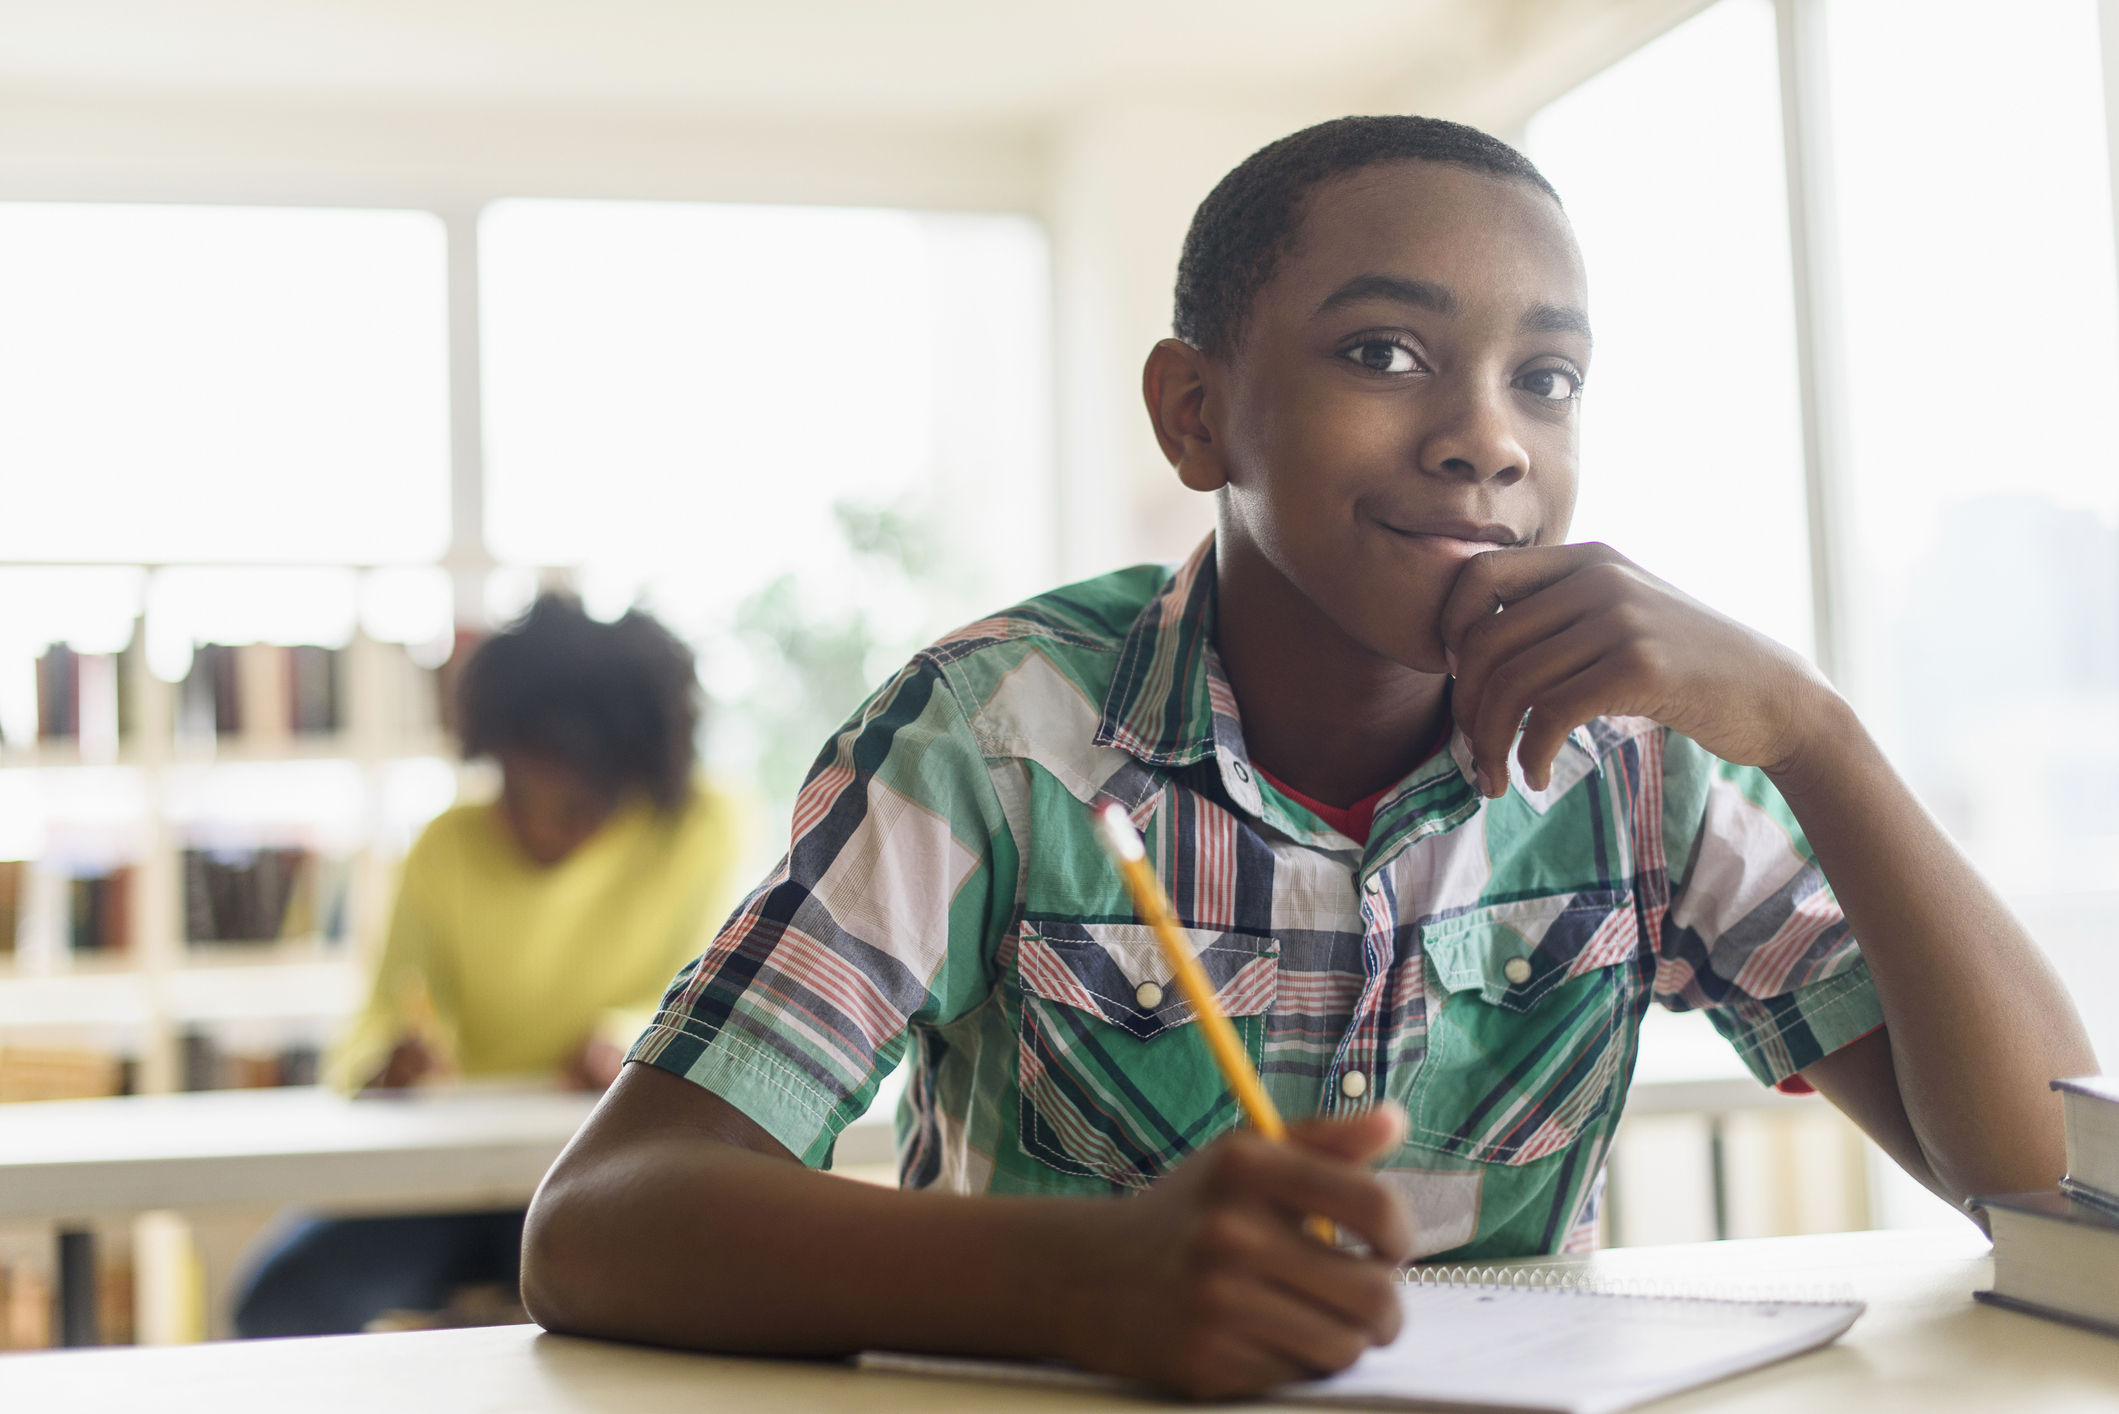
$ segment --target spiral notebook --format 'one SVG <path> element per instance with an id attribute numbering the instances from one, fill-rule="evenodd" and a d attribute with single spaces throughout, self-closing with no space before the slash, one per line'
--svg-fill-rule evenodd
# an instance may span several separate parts
<path id="1" fill-rule="evenodd" d="M 1271 1390 L 1267 1399 L 1320 1405 L 1525 1411 L 1529 1414 L 1607 1414 L 1741 1373 L 1826 1344 L 1848 1329 L 1864 1308 L 1854 1300 L 1740 1300 L 1643 1294 L 1584 1286 L 1563 1277 L 1550 1285 L 1501 1285 L 1513 1274 L 1450 1270 L 1426 1273 L 1401 1288 L 1404 1328 L 1392 1344 L 1372 1350 L 1339 1375 Z M 1060 1365 L 870 1352 L 859 1358 L 864 1369 L 1137 1391 L 1139 1386 Z"/>

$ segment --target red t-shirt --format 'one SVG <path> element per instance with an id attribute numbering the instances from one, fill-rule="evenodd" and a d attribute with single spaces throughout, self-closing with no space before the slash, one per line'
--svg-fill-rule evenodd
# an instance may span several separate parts
<path id="1" fill-rule="evenodd" d="M 1388 786 L 1346 807 L 1328 805 L 1294 789 L 1263 769 L 1254 760 L 1252 767 L 1286 797 L 1308 809 L 1339 833 L 1361 844 L 1366 844 L 1372 830 L 1375 811 L 1382 798 L 1393 786 Z M 1420 764 L 1424 764 L 1446 745 L 1450 737 L 1450 725 L 1446 719 L 1442 731 L 1420 759 Z"/>
<path id="2" fill-rule="evenodd" d="M 1387 787 L 1347 807 L 1337 807 L 1323 803 L 1292 788 L 1254 764 L 1254 769 L 1284 795 L 1312 812 L 1339 833 L 1365 845 L 1371 832 L 1376 807 L 1392 787 Z"/>

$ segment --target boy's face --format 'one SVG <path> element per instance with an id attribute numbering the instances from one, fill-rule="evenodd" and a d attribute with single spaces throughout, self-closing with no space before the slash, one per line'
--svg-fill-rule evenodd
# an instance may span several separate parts
<path id="1" fill-rule="evenodd" d="M 1318 186 L 1296 242 L 1257 297 L 1240 348 L 1206 371 L 1203 416 L 1217 450 L 1209 479 L 1227 486 L 1220 515 L 1225 555 L 1253 556 L 1356 643 L 1392 661 L 1424 671 L 1446 672 L 1437 619 L 1461 568 L 1472 556 L 1501 546 L 1561 543 L 1575 500 L 1579 393 L 1590 355 L 1584 272 L 1570 229 L 1555 202 L 1529 184 L 1415 160 L 1372 167 Z"/>

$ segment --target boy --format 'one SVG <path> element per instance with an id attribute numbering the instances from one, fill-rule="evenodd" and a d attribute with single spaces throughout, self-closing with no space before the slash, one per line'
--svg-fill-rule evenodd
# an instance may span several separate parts
<path id="1" fill-rule="evenodd" d="M 1900 783 L 1842 701 L 1801 659 L 1642 573 L 1605 546 L 1563 544 L 1575 492 L 1576 405 L 1591 352 L 1581 262 L 1553 191 L 1513 149 L 1458 124 L 1393 117 L 1339 119 L 1270 145 L 1227 176 L 1197 213 L 1178 273 L 1176 335 L 1150 353 L 1143 383 L 1152 426 L 1185 485 L 1216 496 L 1216 534 L 1180 570 L 1134 569 L 1059 591 L 945 638 L 876 695 L 822 755 L 797 808 L 790 858 L 677 981 L 607 1100 L 545 1182 L 526 1238 L 526 1302 L 548 1327 L 732 1351 L 837 1353 L 869 1347 L 1063 1357 L 1198 1396 L 1230 1396 L 1343 1366 L 1397 1328 L 1388 1271 L 1403 1259 L 1519 1256 L 1586 1244 L 1645 1006 L 1704 1007 L 1763 1080 L 1818 1088 L 1944 1197 L 2051 1185 L 2063 1166 L 2050 1078 L 2095 1068 L 2072 1007 L 2028 938 Z M 1246 1133 L 1090 831 L 1088 801 L 1128 806 L 1231 1017 L 1295 1132 L 1281 1149 Z M 901 1125 L 902 1191 L 861 1188 L 811 1173 L 908 1043 L 917 1051 Z M 1328 1217 L 1366 1250 L 1331 1250 L 1302 1233 L 1302 1214 Z"/>

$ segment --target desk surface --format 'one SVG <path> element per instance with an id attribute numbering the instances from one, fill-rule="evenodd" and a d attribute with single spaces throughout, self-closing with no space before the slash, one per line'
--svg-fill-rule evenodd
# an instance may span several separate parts
<path id="1" fill-rule="evenodd" d="M 0 1220 L 63 1220 L 146 1210 L 293 1204 L 330 1208 L 499 1205 L 523 1202 L 594 1106 L 594 1098 L 572 1092 L 466 1087 L 355 1100 L 315 1087 L 0 1105 Z M 853 1126 L 841 1141 L 842 1163 L 888 1163 L 894 1151 L 886 1118 Z"/>
<path id="2" fill-rule="evenodd" d="M 569 1093 L 465 1091 L 353 1100 L 322 1089 L 274 1089 L 0 1106 L 0 1219 L 85 1217 L 155 1208 L 197 1208 L 221 1205 L 521 1202 L 591 1110 L 593 1098 Z"/>
<path id="3" fill-rule="evenodd" d="M 594 1104 L 579 1094 L 472 1087 L 355 1100 L 315 1088 L 251 1090 L 0 1106 L 0 1221 L 81 1219 L 146 1210 L 293 1204 L 344 1209 L 523 1203 Z M 1805 1103 L 1761 1087 L 1754 1080 L 1709 1074 L 1695 1064 L 1683 1077 L 1648 1076 L 1634 1084 L 1628 1108 L 1636 1114 L 1724 1110 Z M 896 1163 L 891 1107 L 881 1104 L 842 1133 L 834 1156 L 837 1167 L 884 1175 Z"/>
<path id="4" fill-rule="evenodd" d="M 299 1408 L 306 1414 L 430 1414 L 689 1414 L 725 1408 L 788 1414 L 856 1407 L 874 1414 L 986 1414 L 997 1409 L 1043 1414 L 1172 1407 L 1111 1395 L 858 1372 L 842 1365 L 719 1358 L 544 1335 L 531 1326 L 179 1347 L 0 1356 L 0 1408 L 202 1414 Z M 1850 1286 L 1871 1306 L 1835 1346 L 1650 1406 L 1659 1414 L 1729 1411 L 1818 1414 L 1950 1414 L 1954 1411 L 2119 1411 L 2119 1340 L 1975 1304 L 1968 1297 L 1990 1278 L 1983 1240 L 1962 1233 L 1892 1232 L 1620 1250 L 1535 1265 L 1585 1265 L 1600 1276 L 1692 1283 L 1826 1283 Z"/>

